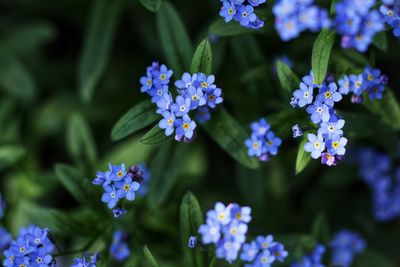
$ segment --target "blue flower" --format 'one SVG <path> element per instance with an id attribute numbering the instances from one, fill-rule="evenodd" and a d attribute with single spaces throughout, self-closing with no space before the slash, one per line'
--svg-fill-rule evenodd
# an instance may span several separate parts
<path id="1" fill-rule="evenodd" d="M 147 75 L 140 78 L 140 82 L 142 86 L 140 90 L 142 93 L 147 92 L 153 88 L 153 78 L 152 74 L 148 72 Z"/>
<path id="2" fill-rule="evenodd" d="M 252 262 L 255 258 L 259 252 L 259 248 L 256 242 L 254 240 L 253 242 L 244 244 L 242 248 L 242 251 L 240 255 L 240 259 L 247 262 Z"/>
<path id="3" fill-rule="evenodd" d="M 127 213 L 127 210 L 120 208 L 116 208 L 112 210 L 113 214 L 115 218 L 118 218 L 122 215 Z"/>
<path id="4" fill-rule="evenodd" d="M 343 133 L 342 129 L 345 123 L 346 122 L 342 119 L 340 119 L 336 121 L 325 122 L 321 123 L 320 127 L 318 130 L 318 134 L 320 134 L 325 138 L 327 139 L 332 138 L 333 135 L 342 135 Z"/>
<path id="5" fill-rule="evenodd" d="M 174 71 L 170 70 L 163 64 L 160 68 L 159 70 L 155 70 L 153 75 L 155 76 L 155 80 L 154 83 L 158 85 L 168 85 L 170 81 L 170 77 L 172 76 L 173 72 Z"/>
<path id="6" fill-rule="evenodd" d="M 230 263 L 232 263 L 237 257 L 241 246 L 239 243 L 224 239 L 222 239 L 218 241 L 216 251 L 216 257 L 220 259 L 225 259 Z"/>
<path id="7" fill-rule="evenodd" d="M 190 88 L 194 86 L 197 79 L 197 74 L 190 75 L 189 73 L 185 72 L 182 76 L 181 80 L 177 80 L 175 83 L 175 85 L 178 89 L 183 90 L 189 89 Z"/>
<path id="8" fill-rule="evenodd" d="M 354 232 L 344 229 L 335 234 L 334 238 L 330 242 L 330 246 L 332 250 L 332 254 L 331 259 L 332 264 L 345 267 L 349 267 L 351 264 L 356 254 L 359 254 L 364 251 L 366 245 L 365 242 L 358 233 Z"/>
<path id="9" fill-rule="evenodd" d="M 239 22 L 241 26 L 247 26 L 251 23 L 256 21 L 257 17 L 255 13 L 254 12 L 254 8 L 250 5 L 240 5 L 237 9 L 237 11 L 234 17 L 236 21 L 238 21 Z"/>
<path id="10" fill-rule="evenodd" d="M 312 88 L 318 88 L 322 86 L 322 84 L 318 84 L 314 77 L 313 71 L 310 71 L 309 75 L 305 75 L 302 79 L 302 82 L 306 84 L 308 86 Z"/>
<path id="11" fill-rule="evenodd" d="M 205 105 L 207 101 L 206 100 L 204 96 L 203 90 L 201 88 L 197 88 L 191 87 L 187 90 L 187 98 L 188 96 L 191 100 L 191 104 L 190 106 L 191 110 L 193 110 L 200 106 L 201 106 Z"/>
<path id="12" fill-rule="evenodd" d="M 246 238 L 245 234 L 246 235 L 248 228 L 247 224 L 236 221 L 232 221 L 229 225 L 223 229 L 223 232 L 225 236 L 229 240 L 240 243 L 244 243 Z"/>
<path id="13" fill-rule="evenodd" d="M 275 257 L 273 256 L 269 250 L 263 250 L 258 257 L 255 262 L 259 264 L 257 266 L 263 267 L 267 267 L 271 266 L 271 264 L 275 261 Z"/>
<path id="14" fill-rule="evenodd" d="M 267 133 L 266 140 L 266 151 L 272 155 L 276 155 L 278 153 L 278 149 L 282 142 L 280 138 L 275 136 L 275 134 L 271 131 Z"/>
<path id="15" fill-rule="evenodd" d="M 170 92 L 164 92 L 162 96 L 160 97 L 156 103 L 156 104 L 158 108 L 156 112 L 156 113 L 161 114 L 163 113 L 161 112 L 167 111 L 170 109 L 170 105 L 173 103 L 174 103 L 172 96 Z"/>
<path id="16" fill-rule="evenodd" d="M 115 207 L 119 199 L 119 198 L 123 198 L 123 195 L 119 195 L 118 197 L 117 191 L 114 186 L 109 185 L 105 185 L 104 187 L 105 193 L 104 192 L 101 199 L 103 203 L 108 203 L 108 208 L 111 209 Z"/>
<path id="17" fill-rule="evenodd" d="M 223 5 L 219 14 L 220 16 L 224 18 L 225 22 L 230 22 L 234 17 L 236 13 L 236 6 L 228 1 L 223 1 Z"/>
<path id="18" fill-rule="evenodd" d="M 376 84 L 372 85 L 367 89 L 368 95 L 371 100 L 374 99 L 382 99 L 382 94 L 385 88 L 384 85 L 379 84 Z"/>
<path id="19" fill-rule="evenodd" d="M 211 219 L 207 219 L 206 224 L 201 225 L 198 230 L 198 231 L 202 236 L 202 241 L 204 244 L 217 243 L 220 239 L 221 235 L 220 230 L 220 226 L 218 222 L 218 221 Z"/>
<path id="20" fill-rule="evenodd" d="M 216 221 L 222 225 L 227 225 L 231 220 L 230 210 L 222 203 L 221 202 L 217 202 L 215 205 L 214 210 L 211 210 L 207 212 L 207 217 L 208 217 Z"/>
<path id="21" fill-rule="evenodd" d="M 249 223 L 251 220 L 252 219 L 251 214 L 251 208 L 249 207 L 240 207 L 239 205 L 235 204 L 231 204 L 230 209 L 230 216 L 236 220 L 240 222 Z"/>
<path id="22" fill-rule="evenodd" d="M 196 247 L 198 242 L 198 238 L 195 236 L 190 236 L 188 242 L 188 247 L 192 249 Z"/>
<path id="23" fill-rule="evenodd" d="M 162 85 L 160 86 L 152 89 L 148 91 L 148 94 L 152 97 L 151 100 L 152 103 L 157 103 L 163 99 L 164 99 L 166 93 L 167 94 L 169 92 L 168 89 L 168 85 Z"/>
<path id="24" fill-rule="evenodd" d="M 319 94 L 318 94 L 316 99 L 320 102 L 325 104 L 329 107 L 333 107 L 335 102 L 337 102 L 341 100 L 342 99 L 342 95 L 338 92 L 337 91 L 337 87 L 336 83 L 331 83 L 327 86 L 322 86 L 319 90 Z"/>
<path id="25" fill-rule="evenodd" d="M 11 235 L 5 228 L 0 226 L 0 252 L 4 250 L 5 248 L 9 246 L 12 240 L 12 236 Z"/>
<path id="26" fill-rule="evenodd" d="M 258 236 L 256 239 L 257 245 L 258 245 L 260 249 L 265 250 L 270 249 L 277 244 L 276 243 L 275 241 L 274 243 L 274 239 L 272 235 L 271 235 L 264 236 Z"/>
<path id="27" fill-rule="evenodd" d="M 197 76 L 197 80 L 194 85 L 196 86 L 194 87 L 199 87 L 208 92 L 209 89 L 215 88 L 214 81 L 215 83 L 215 77 L 214 75 L 210 75 L 208 76 L 203 73 L 198 73 Z"/>
<path id="28" fill-rule="evenodd" d="M 257 136 L 253 135 L 252 134 L 251 138 L 245 140 L 245 144 L 248 149 L 248 154 L 250 157 L 255 156 L 260 157 L 262 153 L 265 153 L 266 151 L 265 147 L 263 145 L 262 140 L 260 140 Z"/>
<path id="29" fill-rule="evenodd" d="M 275 27 L 278 33 L 283 41 L 287 41 L 294 38 L 298 37 L 301 31 L 299 27 L 299 23 L 297 18 L 286 18 L 284 19 L 276 20 L 275 23 Z"/>
<path id="30" fill-rule="evenodd" d="M 99 259 L 99 257 L 98 253 L 95 254 L 85 253 L 83 257 L 84 258 L 75 258 L 73 264 L 69 267 L 96 267 L 96 264 Z"/>
<path id="31" fill-rule="evenodd" d="M 350 91 L 350 84 L 351 82 L 348 76 L 346 74 L 343 78 L 338 80 L 339 88 L 339 93 L 341 93 L 343 95 L 347 95 Z"/>
<path id="32" fill-rule="evenodd" d="M 344 155 L 346 150 L 345 147 L 347 143 L 348 140 L 344 137 L 342 137 L 339 135 L 333 135 L 331 139 L 329 139 L 326 141 L 326 145 L 327 149 L 331 156 L 332 155 Z"/>
<path id="33" fill-rule="evenodd" d="M 111 165 L 109 162 L 110 175 L 110 177 L 109 175 L 111 181 L 118 181 L 124 179 L 127 173 L 125 166 L 125 164 L 121 164 L 120 166 L 116 165 Z"/>
<path id="34" fill-rule="evenodd" d="M 330 112 L 329 108 L 326 104 L 322 103 L 317 100 L 312 105 L 308 106 L 306 110 L 309 115 L 310 113 L 312 122 L 316 124 L 320 123 L 321 121 L 324 122 L 329 121 L 330 116 Z"/>
<path id="35" fill-rule="evenodd" d="M 150 171 L 146 164 L 144 163 L 142 163 L 138 165 L 138 168 L 142 173 L 143 180 L 138 191 L 138 194 L 142 196 L 143 195 L 145 195 L 148 191 L 148 186 L 150 179 Z"/>
<path id="36" fill-rule="evenodd" d="M 31 262 L 29 266 L 36 267 L 48 267 L 51 262 L 52 262 L 53 258 L 51 255 L 47 254 L 47 252 L 42 248 L 38 248 L 36 252 L 32 252 L 29 256 Z"/>
<path id="37" fill-rule="evenodd" d="M 310 133 L 307 135 L 308 141 L 304 146 L 304 150 L 308 152 L 311 152 L 311 157 L 315 159 L 319 158 L 321 155 L 321 154 L 325 149 L 325 144 L 322 135 L 320 134 L 317 136 L 313 134 Z"/>
<path id="38" fill-rule="evenodd" d="M 202 106 L 201 108 L 200 106 L 196 115 L 196 119 L 202 124 L 204 124 L 209 120 L 211 119 L 211 115 L 208 106 Z"/>
<path id="39" fill-rule="evenodd" d="M 115 231 L 113 235 L 112 243 L 109 250 L 112 257 L 113 258 L 118 261 L 121 262 L 128 258 L 130 255 L 130 251 L 128 245 L 125 241 L 127 238 L 127 234 L 121 231 Z"/>
<path id="40" fill-rule="evenodd" d="M 170 136 L 174 131 L 175 122 L 176 118 L 175 118 L 174 114 L 168 111 L 163 111 L 165 112 L 162 112 L 163 119 L 159 122 L 159 126 L 161 129 L 165 129 L 165 134 L 166 136 Z"/>
<path id="41" fill-rule="evenodd" d="M 303 133 L 299 125 L 297 124 L 296 124 L 292 126 L 293 138 L 295 138 L 303 136 Z"/>
<path id="42" fill-rule="evenodd" d="M 300 89 L 295 90 L 293 94 L 296 99 L 297 99 L 297 103 L 299 107 L 303 107 L 307 105 L 312 103 L 313 97 L 313 88 L 306 85 L 305 83 L 301 82 L 300 85 Z"/>
<path id="43" fill-rule="evenodd" d="M 322 264 L 322 258 L 325 252 L 325 249 L 323 245 L 321 245 L 317 244 L 313 251 L 312 251 L 310 255 L 303 256 L 301 260 L 292 264 L 291 263 L 291 267 L 322 267 L 326 266 Z"/>
<path id="44" fill-rule="evenodd" d="M 361 75 L 350 75 L 350 82 L 351 80 L 350 90 L 356 95 L 361 95 L 365 88 L 365 84 L 363 82 L 363 76 Z"/>
<path id="45" fill-rule="evenodd" d="M 251 123 L 251 129 L 253 133 L 254 134 L 259 137 L 263 137 L 266 136 L 267 132 L 269 131 L 271 127 L 269 123 L 263 118 L 259 119 L 261 120 Z"/>
<path id="46" fill-rule="evenodd" d="M 190 139 L 193 137 L 194 131 L 196 127 L 196 123 L 187 115 L 186 114 L 183 118 L 179 119 L 176 120 L 176 133 L 175 138 L 177 141 L 181 141 L 183 138 Z"/>
<path id="47" fill-rule="evenodd" d="M 253 6 L 254 7 L 256 7 L 266 2 L 266 0 L 248 0 L 249 4 Z"/>
<path id="48" fill-rule="evenodd" d="M 96 178 L 92 181 L 92 184 L 97 185 L 103 185 L 106 181 L 110 179 L 109 176 L 110 176 L 110 172 L 109 171 L 105 172 L 98 171 L 96 174 Z"/>
<path id="49" fill-rule="evenodd" d="M 272 255 L 276 258 L 275 259 L 279 261 L 279 262 L 283 262 L 286 257 L 287 257 L 289 253 L 285 250 L 284 246 L 280 243 L 276 243 L 270 250 Z"/>
<path id="50" fill-rule="evenodd" d="M 171 105 L 171 109 L 174 113 L 174 115 L 178 117 L 182 117 L 186 115 L 190 110 L 191 103 L 191 99 L 186 97 L 186 98 L 183 97 L 179 95 L 179 96 L 176 97 L 176 99 L 175 103 Z"/>
<path id="51" fill-rule="evenodd" d="M 219 104 L 223 102 L 223 98 L 221 97 L 222 93 L 222 90 L 219 88 L 212 88 L 208 90 L 206 94 L 207 105 L 211 108 L 215 108 L 217 104 Z"/>
<path id="52" fill-rule="evenodd" d="M 116 188 L 118 189 L 117 194 L 119 198 L 124 198 L 124 196 L 127 200 L 132 201 L 135 199 L 135 192 L 140 188 L 140 184 L 138 182 L 134 181 L 128 176 L 129 177 L 124 178 L 124 180 L 121 180 L 115 183 Z"/>

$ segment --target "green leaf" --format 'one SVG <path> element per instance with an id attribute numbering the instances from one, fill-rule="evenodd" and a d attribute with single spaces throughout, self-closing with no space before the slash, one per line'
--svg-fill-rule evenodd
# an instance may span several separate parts
<path id="1" fill-rule="evenodd" d="M 383 123 L 396 130 L 400 130 L 400 108 L 398 102 L 395 97 L 392 91 L 387 87 L 382 99 L 370 100 L 366 93 L 364 96 L 364 106 L 372 113 L 379 117 L 382 122 Z"/>
<path id="2" fill-rule="evenodd" d="M 219 108 L 213 115 L 213 118 L 204 125 L 204 127 L 209 136 L 215 141 L 229 154 L 236 160 L 240 163 L 252 169 L 255 169 L 259 167 L 259 163 L 257 159 L 249 157 L 247 148 L 244 143 L 246 138 L 248 138 L 246 132 L 238 122 L 223 108 Z"/>
<path id="3" fill-rule="evenodd" d="M 162 4 L 162 0 L 139 0 L 145 8 L 147 8 L 149 11 L 156 12 L 159 10 Z"/>
<path id="4" fill-rule="evenodd" d="M 209 29 L 210 33 L 211 33 L 218 36 L 233 36 L 243 34 L 255 33 L 257 31 L 243 27 L 239 24 L 234 22 L 228 23 L 227 23 L 222 19 L 218 19 L 211 25 Z"/>
<path id="5" fill-rule="evenodd" d="M 111 133 L 111 139 L 114 141 L 119 140 L 144 128 L 157 121 L 161 117 L 155 113 L 155 108 L 153 103 L 149 100 L 144 100 L 133 107 L 124 114 L 117 122 L 114 126 Z"/>
<path id="6" fill-rule="evenodd" d="M 94 189 L 88 180 L 83 178 L 83 176 L 78 169 L 65 164 L 57 164 L 55 167 L 56 174 L 60 181 L 73 197 L 81 203 L 85 205 L 92 200 L 94 195 L 93 191 Z"/>
<path id="7" fill-rule="evenodd" d="M 28 100 L 32 99 L 34 95 L 36 90 L 36 86 L 32 76 L 28 69 L 18 60 L 16 58 L 6 57 L 2 57 L 0 60 L 0 88 L 4 90 L 8 95 L 24 100 Z"/>
<path id="8" fill-rule="evenodd" d="M 13 165 L 19 161 L 26 153 L 26 152 L 25 148 L 20 145 L 2 145 L 4 146 L 0 146 L 0 170 L 2 170 Z"/>
<path id="9" fill-rule="evenodd" d="M 212 71 L 212 52 L 210 44 L 207 38 L 201 42 L 197 48 L 193 57 L 192 60 L 190 71 L 191 73 L 195 73 L 200 72 L 210 75 Z"/>
<path id="10" fill-rule="evenodd" d="M 181 203 L 180 210 L 180 221 L 181 239 L 185 260 L 187 266 L 197 267 L 196 266 L 200 267 L 204 266 L 205 259 L 204 258 L 204 253 L 201 251 L 188 248 L 187 244 L 190 236 L 196 236 L 199 227 L 204 223 L 202 214 L 200 206 L 195 196 L 191 192 L 187 192 L 183 198 Z"/>
<path id="11" fill-rule="evenodd" d="M 277 72 L 280 83 L 282 88 L 286 91 L 288 95 L 292 95 L 293 91 L 297 88 L 299 87 L 300 81 L 300 80 L 295 73 L 291 70 L 289 66 L 282 61 L 278 60 L 277 63 Z"/>
<path id="12" fill-rule="evenodd" d="M 149 198 L 150 204 L 154 207 L 159 207 L 164 203 L 174 187 L 183 170 L 184 161 L 188 155 L 188 150 L 191 148 L 186 143 L 177 143 L 170 141 L 162 145 L 159 150 L 156 157 L 152 159 L 152 163 L 150 166 L 150 171 L 152 178 L 149 183 Z"/>
<path id="13" fill-rule="evenodd" d="M 188 35 L 184 25 L 181 19 L 176 11 L 172 5 L 168 2 L 164 2 L 160 10 L 157 14 L 157 22 L 159 34 L 160 42 L 163 49 L 165 58 L 166 58 L 170 68 L 172 68 L 178 76 L 189 69 L 190 59 L 192 55 L 192 46 Z"/>
<path id="14" fill-rule="evenodd" d="M 85 40 L 81 58 L 80 58 L 78 74 L 79 87 L 81 98 L 88 103 L 91 99 L 95 89 L 107 66 L 110 56 L 112 44 L 116 30 L 117 23 L 120 17 L 122 9 L 125 3 L 125 0 L 113 1 L 115 0 L 98 0 L 93 2 L 94 4 L 90 16 L 91 20 L 88 26 L 88 32 Z"/>
<path id="15" fill-rule="evenodd" d="M 300 144 L 299 145 L 296 161 L 296 165 L 295 169 L 296 175 L 303 171 L 308 164 L 309 164 L 311 160 L 311 156 L 310 153 L 309 153 L 304 150 L 304 146 L 308 141 L 306 135 L 304 135 L 302 140 Z"/>
<path id="16" fill-rule="evenodd" d="M 330 55 L 335 39 L 335 32 L 327 30 L 328 29 L 323 29 L 318 36 L 314 44 L 312 52 L 312 68 L 316 82 L 317 84 L 321 84 L 325 78 L 327 72 L 329 61 Z"/>
<path id="17" fill-rule="evenodd" d="M 166 136 L 165 134 L 165 130 L 161 129 L 157 124 L 141 138 L 140 141 L 141 144 L 150 145 L 156 145 L 164 142 L 170 139 L 172 137 L 170 136 Z"/>
<path id="18" fill-rule="evenodd" d="M 329 241 L 330 236 L 329 231 L 329 224 L 326 215 L 322 213 L 319 213 L 314 220 L 312 228 L 312 235 L 316 241 L 321 242 L 326 245 Z"/>
<path id="19" fill-rule="evenodd" d="M 355 261 L 353 262 L 352 266 L 357 267 L 378 267 L 376 266 L 383 267 L 395 267 L 396 265 L 388 259 L 383 256 L 379 253 L 370 248 L 368 248 L 360 255 L 355 257 Z"/>
<path id="20" fill-rule="evenodd" d="M 388 44 L 387 35 L 385 31 L 382 31 L 376 34 L 375 35 L 373 39 L 373 43 L 376 47 L 385 52 L 387 51 Z"/>
<path id="21" fill-rule="evenodd" d="M 81 114 L 76 113 L 71 115 L 68 122 L 67 131 L 67 147 L 71 155 L 78 161 L 80 161 L 88 159 L 91 164 L 95 163 L 97 159 L 97 154 L 92 134 L 88 124 Z"/>
<path id="22" fill-rule="evenodd" d="M 143 249 L 145 257 L 149 265 L 149 267 L 160 267 L 160 266 L 157 262 L 148 248 L 146 244 Z"/>

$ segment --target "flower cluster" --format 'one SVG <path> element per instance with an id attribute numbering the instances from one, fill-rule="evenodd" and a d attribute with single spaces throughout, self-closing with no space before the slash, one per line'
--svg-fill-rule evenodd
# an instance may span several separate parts
<path id="1" fill-rule="evenodd" d="M 206 224 L 200 226 L 198 231 L 202 236 L 202 240 L 203 244 L 209 244 L 213 243 L 216 244 L 216 254 L 217 258 L 224 259 L 231 263 L 237 259 L 240 249 L 245 241 L 248 228 L 248 224 L 251 220 L 251 211 L 250 207 L 241 207 L 236 204 L 230 204 L 226 206 L 218 201 L 213 210 L 208 211 L 207 214 Z"/>
<path id="2" fill-rule="evenodd" d="M 363 148 L 356 152 L 356 156 L 359 166 L 359 174 L 366 184 L 372 189 L 373 195 L 373 213 L 376 220 L 381 221 L 389 221 L 400 216 L 400 166 L 394 166 L 389 155 L 381 153 L 373 149 L 367 148 Z M 395 177 L 391 177 L 393 172 Z"/>
<path id="3" fill-rule="evenodd" d="M 250 264 L 245 264 L 245 267 L 265 267 L 269 266 L 276 261 L 283 262 L 288 255 L 288 253 L 285 249 L 283 244 L 274 241 L 273 235 L 268 235 L 266 236 L 258 236 L 255 241 L 243 245 L 242 252 L 240 256 L 241 260 L 246 262 L 250 262 Z"/>
<path id="4" fill-rule="evenodd" d="M 10 233 L 4 227 L 0 227 L 0 253 L 2 253 L 5 248 L 9 247 L 10 244 L 12 240 L 12 237 Z"/>
<path id="5" fill-rule="evenodd" d="M 374 0 L 359 1 L 357 0 L 345 0 L 335 5 L 336 16 L 335 19 L 335 27 L 338 33 L 342 36 L 341 41 L 341 46 L 344 48 L 354 48 L 361 52 L 365 52 L 368 48 L 368 47 L 372 42 L 374 35 L 384 29 L 384 24 L 381 16 L 378 10 L 372 9 L 377 2 Z"/>
<path id="6" fill-rule="evenodd" d="M 381 14 L 383 15 L 383 19 L 387 24 L 393 28 L 393 32 L 394 36 L 399 37 L 400 37 L 400 2 L 397 0 L 383 0 L 383 5 L 381 5 L 380 10 Z"/>
<path id="7" fill-rule="evenodd" d="M 120 200 L 125 198 L 129 201 L 133 201 L 135 198 L 135 192 L 139 190 L 141 183 L 143 179 L 143 174 L 136 165 L 132 165 L 127 171 L 124 163 L 121 166 L 109 164 L 109 170 L 105 172 L 97 172 L 96 177 L 92 183 L 95 185 L 102 185 L 105 192 L 101 197 L 102 202 L 107 203 L 109 209 L 114 209 Z M 126 211 L 118 207 L 113 210 L 115 218 L 122 214 L 126 213 Z"/>
<path id="8" fill-rule="evenodd" d="M 276 137 L 274 133 L 270 128 L 271 128 L 270 124 L 263 118 L 258 121 L 252 123 L 251 126 L 252 131 L 251 138 L 245 140 L 245 144 L 248 148 L 248 156 L 256 156 L 262 161 L 267 161 L 271 155 L 275 155 L 278 153 L 278 149 L 282 142 L 280 138 Z"/>
<path id="9" fill-rule="evenodd" d="M 174 100 L 172 95 L 169 90 L 170 78 L 174 72 L 163 65 L 159 66 L 156 62 L 147 68 L 146 76 L 143 76 L 140 80 L 141 86 L 141 92 L 144 92 L 151 96 L 151 101 L 156 104 L 158 108 L 156 112 L 164 117 L 159 123 L 159 127 L 165 130 L 165 135 L 170 137 L 175 131 L 175 140 L 190 142 L 194 136 L 194 131 L 197 126 L 195 122 L 189 115 L 190 111 L 198 109 L 197 118 L 201 123 L 205 123 L 210 118 L 209 109 L 214 109 L 219 104 L 223 102 L 222 94 L 222 90 L 214 84 L 215 80 L 214 74 L 208 76 L 203 73 L 197 73 L 192 75 L 188 73 L 184 73 L 180 80 L 176 81 L 175 85 L 178 94 Z"/>
<path id="10" fill-rule="evenodd" d="M 110 251 L 112 258 L 113 258 L 118 261 L 123 261 L 129 257 L 130 255 L 130 251 L 127 243 L 126 242 L 128 238 L 128 237 L 127 233 L 120 231 L 115 231 L 113 235 L 112 243 L 110 247 Z"/>
<path id="11" fill-rule="evenodd" d="M 314 32 L 318 31 L 322 28 L 326 28 L 330 26 L 330 22 L 327 11 L 315 5 L 313 0 L 277 0 L 273 8 L 273 12 L 275 16 L 275 27 L 282 40 L 287 41 L 297 37 L 302 32 L 306 30 L 310 30 Z"/>
<path id="12" fill-rule="evenodd" d="M 2 197 L 1 193 L 0 196 L 0 219 L 3 218 L 6 207 L 6 204 Z"/>
<path id="13" fill-rule="evenodd" d="M 321 158 L 321 163 L 330 166 L 334 165 L 341 160 L 345 153 L 346 149 L 347 139 L 343 135 L 342 129 L 345 123 L 345 120 L 336 115 L 334 107 L 335 103 L 341 100 L 342 96 L 338 89 L 337 85 L 334 81 L 334 77 L 330 75 L 327 76 L 326 81 L 321 84 L 316 84 L 312 71 L 310 75 L 304 76 L 300 84 L 300 88 L 294 91 L 294 96 L 291 101 L 291 106 L 300 108 L 307 107 L 305 111 L 310 115 L 311 121 L 319 126 L 317 134 L 310 133 L 307 135 L 308 141 L 304 146 L 304 150 L 311 153 L 311 157 L 315 159 Z M 318 89 L 318 94 L 314 96 L 314 89 Z M 297 134 L 299 134 L 298 127 L 294 127 Z"/>
<path id="14" fill-rule="evenodd" d="M 310 254 L 302 257 L 301 260 L 291 264 L 291 267 L 323 267 L 326 266 L 322 264 L 322 259 L 325 253 L 325 248 L 322 244 L 318 244 Z"/>
<path id="15" fill-rule="evenodd" d="M 345 75 L 343 78 L 338 81 L 339 87 L 339 92 L 344 95 L 350 94 L 350 92 L 354 94 L 352 98 L 352 102 L 359 103 L 363 101 L 362 93 L 366 92 L 371 100 L 378 99 L 382 99 L 382 94 L 388 82 L 388 78 L 386 75 L 382 75 L 380 69 L 374 69 L 370 67 L 366 67 L 362 74 L 353 74 L 349 76 Z"/>
<path id="16" fill-rule="evenodd" d="M 55 248 L 53 244 L 49 238 L 49 234 L 50 234 L 48 229 L 42 229 L 36 226 L 30 226 L 21 230 L 16 240 L 12 241 L 8 249 L 4 251 L 4 256 L 3 265 L 6 267 L 22 266 L 20 267 L 37 266 L 43 267 L 50 266 L 55 266 L 55 261 L 51 255 Z"/>
<path id="17" fill-rule="evenodd" d="M 224 18 L 225 22 L 227 23 L 233 20 L 240 23 L 240 25 L 247 28 L 258 29 L 264 26 L 264 21 L 260 20 L 257 16 L 254 11 L 254 7 L 257 7 L 262 4 L 266 2 L 266 0 L 246 0 L 249 3 L 245 3 L 245 0 L 225 0 L 221 0 L 222 6 L 219 15 Z"/>
<path id="18" fill-rule="evenodd" d="M 365 242 L 358 233 L 354 232 L 344 229 L 335 234 L 334 238 L 330 241 L 329 245 L 331 249 L 331 263 L 335 266 L 349 267 L 353 261 L 355 255 L 363 252 L 366 246 Z"/>
<path id="19" fill-rule="evenodd" d="M 82 258 L 75 258 L 73 264 L 69 267 L 96 267 L 96 264 L 99 259 L 99 254 L 97 253 L 93 254 L 87 253 L 86 252 Z"/>

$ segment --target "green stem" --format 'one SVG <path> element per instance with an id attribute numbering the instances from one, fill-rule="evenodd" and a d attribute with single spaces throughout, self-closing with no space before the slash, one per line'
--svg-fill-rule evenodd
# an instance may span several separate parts
<path id="1" fill-rule="evenodd" d="M 211 260 L 210 265 L 209 263 L 209 267 L 214 267 L 216 262 L 216 259 L 215 254 Z"/>

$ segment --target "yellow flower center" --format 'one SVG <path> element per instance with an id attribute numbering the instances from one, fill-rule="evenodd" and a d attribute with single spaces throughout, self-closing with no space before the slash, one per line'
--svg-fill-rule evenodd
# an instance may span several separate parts
<path id="1" fill-rule="evenodd" d="M 204 88 L 208 87 L 208 83 L 207 82 L 203 82 L 202 81 L 201 86 Z"/>
<path id="2" fill-rule="evenodd" d="M 368 78 L 369 81 L 372 81 L 373 79 L 373 75 L 369 74 L 367 78 Z"/>
<path id="3" fill-rule="evenodd" d="M 152 80 L 150 79 L 147 80 L 147 85 L 150 86 L 151 86 L 152 82 Z"/>
<path id="4" fill-rule="evenodd" d="M 130 189 L 130 185 L 129 184 L 125 184 L 123 187 L 123 188 L 125 191 L 129 191 Z"/>
<path id="5" fill-rule="evenodd" d="M 239 220 L 243 217 L 242 216 L 241 213 L 236 213 L 235 216 L 236 219 Z"/>
<path id="6" fill-rule="evenodd" d="M 165 74 L 161 74 L 160 76 L 160 80 L 165 80 L 166 79 L 166 75 Z"/>
<path id="7" fill-rule="evenodd" d="M 185 122 L 184 124 L 183 122 L 183 128 L 184 130 L 188 130 L 190 127 L 189 123 Z"/>
<path id="8" fill-rule="evenodd" d="M 314 143 L 314 146 L 317 150 L 320 146 L 320 142 L 318 141 Z"/>
<path id="9" fill-rule="evenodd" d="M 266 257 L 262 257 L 261 260 L 262 263 L 267 263 L 268 262 L 268 258 Z"/>
<path id="10" fill-rule="evenodd" d="M 326 98 L 331 98 L 332 97 L 332 93 L 330 91 L 326 91 L 328 92 L 324 92 L 326 93 L 324 94 Z"/>
<path id="11" fill-rule="evenodd" d="M 238 229 L 235 227 L 231 229 L 230 232 L 231 235 L 236 235 L 238 233 Z"/>
<path id="12" fill-rule="evenodd" d="M 208 99 L 211 101 L 213 101 L 215 98 L 215 96 L 213 95 L 209 95 Z"/>
<path id="13" fill-rule="evenodd" d="M 171 118 L 168 119 L 168 124 L 171 125 L 173 124 L 174 120 Z"/>
<path id="14" fill-rule="evenodd" d="M 225 216 L 223 213 L 219 213 L 217 217 L 219 221 L 220 220 L 224 220 Z"/>
<path id="15" fill-rule="evenodd" d="M 258 149 L 259 147 L 259 145 L 256 141 L 254 144 L 253 142 L 253 147 L 254 149 Z"/>
<path id="16" fill-rule="evenodd" d="M 232 15 L 234 12 L 232 8 L 229 8 L 228 10 L 228 14 Z"/>
<path id="17" fill-rule="evenodd" d="M 332 144 L 332 146 L 335 150 L 336 149 L 339 147 L 339 142 L 338 141 L 334 141 Z"/>
<path id="18" fill-rule="evenodd" d="M 123 176 L 123 172 L 121 171 L 122 170 L 118 171 L 117 175 L 119 178 Z"/>
<path id="19" fill-rule="evenodd" d="M 270 146 L 274 143 L 270 140 L 268 142 L 267 140 L 267 145 Z"/>
<path id="20" fill-rule="evenodd" d="M 262 244 L 263 249 L 264 248 L 268 248 L 268 244 L 269 243 L 265 242 L 263 243 Z"/>

